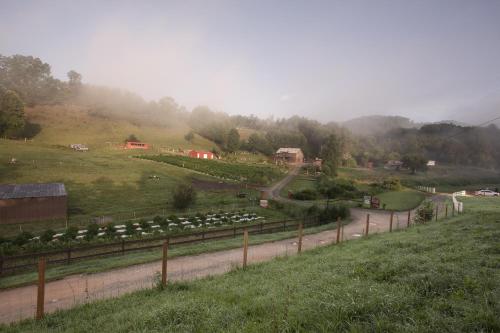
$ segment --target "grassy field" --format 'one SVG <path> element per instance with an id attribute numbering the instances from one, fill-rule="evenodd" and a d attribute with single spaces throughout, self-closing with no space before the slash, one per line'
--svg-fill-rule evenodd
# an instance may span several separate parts
<path id="1" fill-rule="evenodd" d="M 65 264 L 57 265 L 48 268 L 46 272 L 46 278 L 49 280 L 59 279 L 72 274 L 89 274 L 144 263 L 161 260 L 162 254 L 161 249 L 133 252 L 123 256 L 117 255 L 113 256 L 74 262 L 69 265 Z M 189 245 L 173 246 L 169 248 L 169 258 L 177 257 L 224 250 L 241 247 L 242 243 L 241 237 L 236 238 L 203 242 L 202 243 Z M 0 289 L 8 288 L 35 283 L 37 280 L 37 273 L 33 271 L 13 275 L 0 278 Z M 296 237 L 297 233 L 296 231 L 281 232 L 261 235 L 258 234 L 249 236 L 249 244 L 254 245 L 274 241 Z M 304 229 L 305 235 L 335 228 L 337 223 L 331 223 L 320 226 Z"/>
<path id="2" fill-rule="evenodd" d="M 287 197 L 289 191 L 294 192 L 303 190 L 308 189 L 312 190 L 316 190 L 316 180 L 313 176 L 308 176 L 300 175 L 295 178 L 286 186 L 282 189 L 280 195 L 283 197 Z"/>
<path id="3" fill-rule="evenodd" d="M 271 331 L 326 332 L 500 332 L 500 224 L 500 207 L 488 212 L 474 213 L 484 202 L 467 201 L 470 213 L 434 223 L 417 226 L 405 231 L 375 235 L 356 241 L 349 241 L 340 246 L 328 246 L 304 253 L 300 256 L 280 259 L 267 263 L 252 265 L 246 270 L 238 269 L 228 274 L 187 283 L 173 283 L 165 290 L 146 290 L 115 299 L 101 301 L 50 315 L 40 322 L 30 320 L 2 329 L 7 332 L 48 331 L 71 332 L 102 331 L 111 332 L 158 332 L 162 331 L 189 332 L 267 332 Z"/>
<path id="4" fill-rule="evenodd" d="M 500 187 L 500 172 L 492 170 L 470 167 L 446 166 L 435 166 L 424 173 L 420 172 L 415 175 L 411 175 L 408 171 L 396 171 L 386 170 L 382 168 L 369 169 L 353 168 L 340 168 L 338 173 L 340 178 L 346 178 L 366 183 L 378 181 L 390 177 L 400 178 L 402 183 L 406 186 L 413 187 L 419 185 L 436 187 L 437 192 L 453 192 L 459 190 L 476 190 L 480 188 L 491 188 Z"/>
<path id="5" fill-rule="evenodd" d="M 412 209 L 418 206 L 425 198 L 424 193 L 417 191 L 406 189 L 407 190 L 385 192 L 375 196 L 380 199 L 381 208 L 385 207 L 386 210 L 391 210 L 400 211 Z"/>
<path id="6" fill-rule="evenodd" d="M 0 139 L 0 183 L 64 182 L 68 193 L 68 204 L 69 224 L 86 225 L 92 217 L 105 216 L 120 220 L 140 216 L 149 216 L 161 213 L 176 213 L 171 204 L 171 194 L 176 185 L 183 182 L 191 182 L 193 178 L 218 184 L 219 180 L 185 169 L 170 165 L 132 158 L 138 151 L 124 150 L 118 147 L 129 134 L 134 134 L 142 140 L 153 145 L 152 151 L 139 153 L 156 154 L 161 151 L 177 148 L 210 149 L 215 145 L 211 142 L 198 136 L 191 142 L 185 141 L 184 134 L 190 129 L 184 124 L 172 124 L 172 128 L 135 124 L 122 120 L 110 119 L 94 115 L 89 111 L 82 108 L 63 106 L 28 108 L 26 112 L 30 120 L 43 126 L 41 132 L 29 142 Z M 204 189 L 199 189 L 196 204 L 189 210 L 229 209 L 254 205 L 249 200 L 236 198 L 237 189 Z M 57 229 L 65 227 L 65 221 L 60 220 L 23 224 L 23 230 L 38 232 L 49 227 Z M 8 236 L 20 231 L 19 225 L 1 225 L 0 234 Z M 67 147 L 72 143 L 85 143 L 91 149 L 87 152 L 75 152 Z M 256 198 L 258 192 L 248 189 L 248 198 Z M 10 158 L 16 158 L 17 164 L 9 164 Z"/>

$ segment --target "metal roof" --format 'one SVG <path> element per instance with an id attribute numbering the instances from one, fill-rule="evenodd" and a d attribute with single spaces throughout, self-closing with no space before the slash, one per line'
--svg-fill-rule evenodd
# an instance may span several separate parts
<path id="1" fill-rule="evenodd" d="M 281 153 L 300 153 L 301 151 L 301 149 L 299 148 L 279 148 L 276 153 L 278 154 Z"/>
<path id="2" fill-rule="evenodd" d="M 37 184 L 0 184 L 0 199 L 11 199 L 26 198 L 45 197 L 49 197 L 66 196 L 67 194 L 65 187 L 63 183 L 39 183 Z"/>

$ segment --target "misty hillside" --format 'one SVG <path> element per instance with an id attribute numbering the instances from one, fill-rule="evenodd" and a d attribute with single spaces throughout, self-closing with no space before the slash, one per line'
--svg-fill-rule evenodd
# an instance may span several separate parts
<path id="1" fill-rule="evenodd" d="M 89 145 L 93 149 L 113 145 L 122 144 L 129 135 L 133 134 L 140 140 L 154 145 L 158 147 L 171 148 L 185 148 L 212 149 L 216 144 L 197 135 L 189 142 L 184 137 L 191 129 L 185 122 L 177 121 L 175 126 L 157 125 L 145 122 L 133 121 L 125 119 L 119 115 L 107 114 L 102 111 L 98 112 L 92 108 L 75 105 L 45 105 L 26 108 L 25 112 L 28 121 L 39 126 L 38 132 L 32 139 L 37 142 L 55 145 L 68 145 L 72 143 L 81 143 Z"/>
<path id="2" fill-rule="evenodd" d="M 360 135 L 371 135 L 385 133 L 391 130 L 399 128 L 418 128 L 421 124 L 414 122 L 408 118 L 400 116 L 393 116 L 375 115 L 370 116 L 364 116 L 356 118 L 344 122 L 340 124 L 350 130 L 353 134 Z"/>

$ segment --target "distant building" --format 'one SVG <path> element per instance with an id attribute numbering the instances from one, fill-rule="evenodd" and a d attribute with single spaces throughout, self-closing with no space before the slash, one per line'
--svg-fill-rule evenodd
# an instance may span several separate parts
<path id="1" fill-rule="evenodd" d="M 427 162 L 427 166 L 435 166 L 436 165 L 436 161 L 432 160 L 430 160 Z"/>
<path id="2" fill-rule="evenodd" d="M 205 159 L 214 159 L 215 156 L 214 153 L 213 153 L 209 151 L 201 151 L 191 150 L 190 152 L 189 150 L 188 156 L 192 158 Z"/>
<path id="3" fill-rule="evenodd" d="M 398 160 L 389 160 L 384 166 L 385 169 L 392 170 L 400 170 L 403 166 L 403 162 Z"/>
<path id="4" fill-rule="evenodd" d="M 40 184 L 8 184 L 0 185 L 0 224 L 57 219 L 65 219 L 67 216 L 67 193 L 64 184 L 60 183 L 44 183 Z"/>
<path id="5" fill-rule="evenodd" d="M 322 159 L 316 157 L 313 161 L 312 163 L 313 165 L 316 169 L 317 170 L 321 171 L 322 169 Z"/>
<path id="6" fill-rule="evenodd" d="M 125 147 L 125 149 L 149 149 L 149 144 L 140 142 L 126 142 Z"/>
<path id="7" fill-rule="evenodd" d="M 304 157 L 303 153 L 300 148 L 279 148 L 276 152 L 274 156 L 275 163 L 276 162 L 283 162 L 293 164 L 297 163 L 301 163 L 304 161 Z"/>

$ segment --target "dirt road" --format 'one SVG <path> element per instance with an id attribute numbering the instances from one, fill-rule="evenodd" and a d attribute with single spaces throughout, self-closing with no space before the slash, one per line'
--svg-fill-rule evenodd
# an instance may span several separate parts
<path id="1" fill-rule="evenodd" d="M 154 285 L 155 276 L 161 269 L 161 261 L 94 274 L 69 276 L 61 280 L 46 283 L 46 299 L 45 308 L 46 312 L 53 312 L 59 309 L 67 309 L 76 305 L 100 299 L 114 297 L 140 289 L 149 288 Z M 242 260 L 242 249 L 233 249 L 194 256 L 178 257 L 168 261 L 168 277 L 169 281 L 189 280 L 224 273 L 241 264 Z M 36 306 L 36 286 L 27 286 L 8 290 L 0 291 L 0 322 L 7 323 L 27 318 L 33 318 Z M 389 213 L 385 212 L 356 209 L 352 211 L 353 221 L 344 228 L 343 239 L 354 239 L 362 237 L 366 220 L 366 212 L 371 214 L 369 229 L 370 234 L 380 232 L 387 231 L 389 227 Z M 278 256 L 293 255 L 297 253 L 297 238 L 256 245 L 249 248 L 248 260 L 250 264 L 270 260 Z M 331 230 L 305 236 L 303 242 L 303 249 L 307 250 L 320 246 L 334 243 L 336 238 L 336 230 Z M 406 227 L 407 213 L 396 213 L 394 217 L 394 229 Z"/>

